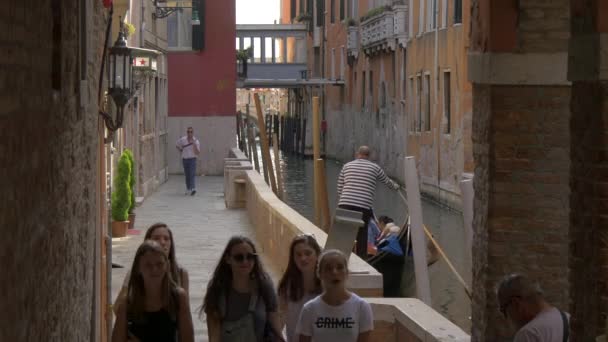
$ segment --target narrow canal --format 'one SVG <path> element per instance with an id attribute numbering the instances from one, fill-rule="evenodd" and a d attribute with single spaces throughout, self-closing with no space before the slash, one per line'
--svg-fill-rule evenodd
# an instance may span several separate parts
<path id="1" fill-rule="evenodd" d="M 422 204 L 424 223 L 431 231 L 465 281 L 470 285 L 471 275 L 471 266 L 466 256 L 462 214 L 445 208 L 432 201 L 423 198 Z M 467 332 L 470 332 L 470 318 L 471 304 L 462 287 L 445 262 L 441 259 L 429 268 L 433 308 Z M 313 190 L 313 161 L 293 154 L 281 153 L 281 167 L 286 197 L 283 201 L 314 223 Z M 374 210 L 376 216 L 385 215 L 393 218 L 398 225 L 402 224 L 407 216 L 406 209 L 399 195 L 382 184 L 379 184 L 375 195 Z M 327 160 L 326 165 L 326 174 L 330 209 L 332 214 L 337 204 L 336 183 L 342 164 L 335 161 Z M 413 269 L 406 269 L 405 272 L 413 272 Z"/>

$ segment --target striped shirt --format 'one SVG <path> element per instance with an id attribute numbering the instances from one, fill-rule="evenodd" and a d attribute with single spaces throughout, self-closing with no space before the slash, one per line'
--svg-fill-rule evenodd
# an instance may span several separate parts
<path id="1" fill-rule="evenodd" d="M 380 166 L 366 159 L 359 158 L 345 164 L 340 173 L 337 184 L 337 189 L 339 200 L 338 205 L 350 205 L 368 209 L 372 208 L 375 190 L 377 181 L 383 182 L 390 188 L 397 190 L 400 186 L 388 178 Z"/>

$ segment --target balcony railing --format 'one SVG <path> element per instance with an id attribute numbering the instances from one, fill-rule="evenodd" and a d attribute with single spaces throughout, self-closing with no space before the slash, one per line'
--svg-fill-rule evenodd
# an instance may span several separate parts
<path id="1" fill-rule="evenodd" d="M 359 47 L 359 27 L 357 26 L 350 26 L 348 27 L 347 36 L 347 54 L 350 58 L 350 56 L 357 58 L 358 57 Z"/>
<path id="2" fill-rule="evenodd" d="M 370 55 L 380 51 L 387 50 L 394 51 L 397 44 L 405 46 L 407 41 L 408 19 L 408 10 L 407 5 L 400 4 L 396 4 L 390 7 L 386 7 L 385 10 L 366 18 L 361 24 L 360 33 L 361 31 L 361 47 L 366 54 Z"/>

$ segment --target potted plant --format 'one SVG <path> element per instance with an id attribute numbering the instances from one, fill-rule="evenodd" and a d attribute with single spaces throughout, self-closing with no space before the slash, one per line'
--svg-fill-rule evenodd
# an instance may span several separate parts
<path id="1" fill-rule="evenodd" d="M 251 47 L 250 47 L 246 49 L 236 50 L 236 55 L 238 72 L 238 76 L 241 78 L 246 78 L 247 76 L 247 62 L 253 55 L 253 51 Z"/>
<path id="2" fill-rule="evenodd" d="M 128 211 L 130 206 L 131 196 L 131 191 L 129 185 L 131 173 L 131 166 L 127 155 L 123 153 L 119 160 L 113 186 L 111 209 L 112 221 L 112 237 L 122 237 L 126 236 L 129 223 L 128 218 Z"/>
<path id="3" fill-rule="evenodd" d="M 129 229 L 134 229 L 134 224 L 136 215 L 134 212 L 136 202 L 135 199 L 136 192 L 135 190 L 136 174 L 136 170 L 134 157 L 132 151 L 129 149 L 125 149 L 123 153 L 127 156 L 130 164 L 130 171 L 131 169 L 129 180 L 129 187 L 131 191 L 130 202 L 129 210 L 128 211 Z"/>

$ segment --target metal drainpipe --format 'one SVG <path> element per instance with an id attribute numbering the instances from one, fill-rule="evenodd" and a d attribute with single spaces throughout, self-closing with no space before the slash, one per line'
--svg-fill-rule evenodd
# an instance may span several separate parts
<path id="1" fill-rule="evenodd" d="M 441 174 L 441 156 L 440 152 L 441 148 L 441 129 L 442 115 L 439 115 L 438 101 L 439 93 L 438 95 L 439 89 L 440 72 L 438 62 L 438 28 L 439 24 L 438 19 L 438 4 L 439 0 L 433 0 L 434 7 L 434 11 L 433 16 L 434 16 L 435 32 L 434 61 L 435 83 L 435 94 L 434 98 L 435 106 L 435 115 L 439 117 L 438 124 L 436 128 L 437 130 L 437 185 L 438 197 L 437 199 L 440 203 L 440 198 L 441 190 L 440 186 Z"/>
<path id="2" fill-rule="evenodd" d="M 327 17 L 328 11 L 324 4 L 324 12 L 323 29 L 322 50 L 321 55 L 322 53 L 322 79 L 325 79 L 325 69 L 326 55 L 327 33 Z M 322 110 L 321 117 L 321 121 L 325 120 L 326 110 L 326 86 L 324 83 L 321 87 L 322 91 L 321 92 Z M 325 153 L 325 133 L 322 136 L 322 149 Z"/>

